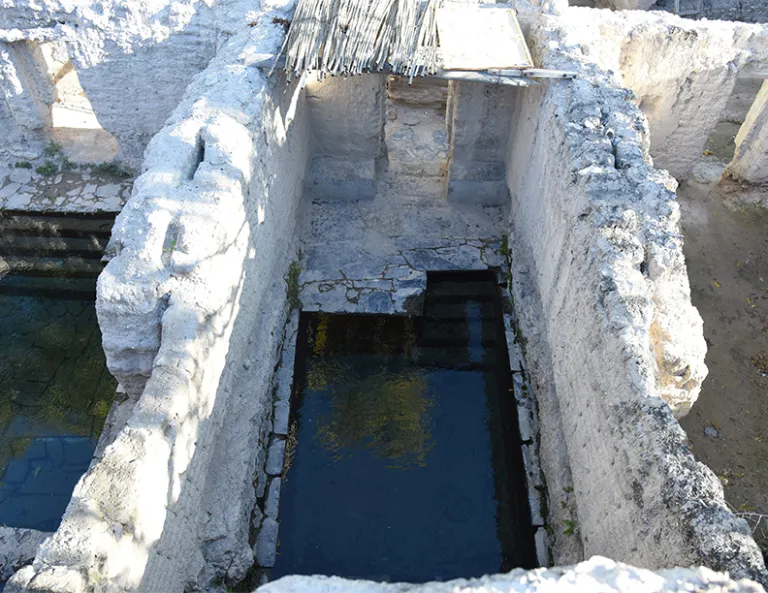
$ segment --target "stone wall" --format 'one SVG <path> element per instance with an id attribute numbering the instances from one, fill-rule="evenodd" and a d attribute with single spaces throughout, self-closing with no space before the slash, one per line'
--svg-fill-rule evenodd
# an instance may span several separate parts
<path id="1" fill-rule="evenodd" d="M 599 591 L 605 593 L 683 593 L 694 590 L 701 593 L 761 593 L 762 587 L 748 580 L 734 581 L 727 574 L 717 573 L 703 568 L 693 569 L 681 569 L 653 572 L 614 562 L 605 558 L 595 557 L 578 565 L 552 569 L 515 570 L 507 574 L 487 576 L 477 579 L 459 579 L 454 581 L 419 584 L 398 583 L 394 584 L 349 580 L 336 577 L 312 576 L 287 576 L 257 590 L 261 593 L 450 593 L 458 591 L 465 593 L 484 593 L 490 591 L 497 593 L 581 593 L 587 591 Z"/>
<path id="2" fill-rule="evenodd" d="M 508 195 L 505 180 L 505 159 L 514 102 L 523 90 L 517 88 L 476 83 L 452 81 L 450 85 L 450 104 L 448 118 L 448 127 L 451 144 L 450 178 L 448 190 L 448 198 L 488 203 L 507 203 Z"/>
<path id="3" fill-rule="evenodd" d="M 202 1 L 198 0 L 147 2 L 136 0 L 111 0 L 71 3 L 58 0 L 6 0 L 0 13 L 0 89 L 8 102 L 17 98 L 29 101 L 30 85 L 23 94 L 13 89 L 15 76 L 7 58 L 10 44 L 39 43 L 55 40 L 64 41 L 86 94 L 102 127 L 117 138 L 119 149 L 118 159 L 137 169 L 148 142 L 161 128 L 180 101 L 192 77 L 206 67 L 220 45 L 238 28 L 255 21 L 257 7 L 241 0 Z M 24 114 L 39 110 L 39 105 L 22 111 L 14 109 L 10 115 L 0 105 L 0 124 L 11 133 L 0 146 L 0 157 L 6 150 L 16 157 L 33 158 L 41 155 L 41 147 L 46 141 L 40 127 L 32 127 Z"/>
<path id="4" fill-rule="evenodd" d="M 349 199 L 372 198 L 374 194 L 377 162 L 384 154 L 383 134 L 386 93 L 386 77 L 382 75 L 370 75 L 347 78 L 329 77 L 319 81 L 310 74 L 307 81 L 306 94 L 312 129 L 314 156 L 307 187 L 309 197 L 320 199 Z"/>
<path id="5" fill-rule="evenodd" d="M 531 35 L 535 58 L 544 67 L 582 71 L 581 79 L 547 83 L 523 95 L 511 134 L 507 173 L 512 198 L 510 248 L 512 255 L 512 291 L 526 346 L 526 356 L 538 398 L 542 467 L 547 481 L 556 565 L 601 553 L 621 561 L 654 568 L 697 564 L 768 582 L 762 557 L 745 522 L 734 517 L 726 507 L 719 479 L 691 455 L 685 435 L 673 416 L 688 412 L 706 374 L 701 318 L 691 304 L 672 178 L 648 166 L 646 119 L 633 103 L 631 92 L 617 87 L 569 37 L 571 20 L 544 19 Z"/>
<path id="6" fill-rule="evenodd" d="M 724 110 L 738 76 L 758 74 L 768 70 L 768 30 L 763 26 L 732 23 L 696 21 L 658 12 L 615 12 L 573 7 L 568 10 L 564 25 L 568 32 L 569 42 L 582 45 L 581 52 L 604 69 L 612 73 L 614 82 L 633 90 L 650 126 L 650 152 L 655 166 L 666 169 L 678 180 L 686 179 L 700 156 L 708 137 Z"/>
<path id="7" fill-rule="evenodd" d="M 768 183 L 768 81 L 764 81 L 760 90 L 744 121 L 735 140 L 736 146 L 734 158 L 725 172 L 736 180 L 759 184 Z"/>
<path id="8" fill-rule="evenodd" d="M 147 149 L 144 174 L 136 180 L 133 195 L 117 220 L 109 248 L 113 258 L 100 278 L 97 307 L 109 367 L 129 397 L 123 426 L 110 428 L 111 439 L 76 488 L 59 530 L 43 544 L 32 566 L 20 570 L 10 581 L 5 591 L 123 591 L 178 591 L 202 586 L 207 579 L 240 579 L 253 561 L 248 523 L 255 499 L 253 479 L 258 447 L 250 448 L 270 421 L 273 365 L 266 362 L 277 359 L 287 307 L 283 277 L 295 253 L 294 229 L 308 156 L 308 131 L 302 93 L 276 79 L 270 81 L 251 63 L 280 47 L 284 31 L 271 20 L 280 13 L 265 11 L 257 25 L 235 36 L 191 84 L 182 103 Z M 235 439 L 239 446 L 229 457 L 225 452 Z"/>

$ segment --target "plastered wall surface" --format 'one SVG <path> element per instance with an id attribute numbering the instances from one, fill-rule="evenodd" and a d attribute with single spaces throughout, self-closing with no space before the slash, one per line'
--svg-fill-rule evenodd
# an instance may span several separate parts
<path id="1" fill-rule="evenodd" d="M 582 70 L 583 77 L 572 82 L 545 84 L 519 102 L 515 128 L 511 132 L 507 172 L 511 203 L 512 289 L 539 404 L 541 457 L 549 494 L 550 521 L 554 526 L 554 560 L 557 564 L 598 553 L 646 567 L 700 564 L 767 582 L 763 560 L 746 524 L 732 515 L 726 507 L 720 482 L 709 469 L 695 461 L 674 415 L 685 414 L 695 400 L 706 373 L 701 319 L 690 303 L 690 292 L 681 247 L 678 209 L 673 192 L 675 181 L 648 165 L 645 119 L 633 103 L 632 93 L 618 87 L 583 53 L 581 45 L 568 43 L 571 21 L 544 17 L 531 36 L 536 59 L 545 67 Z M 567 520 L 578 527 L 576 537 L 564 534 Z M 571 492 L 566 505 L 560 505 L 564 492 Z"/>
<path id="2" fill-rule="evenodd" d="M 482 194 L 487 201 L 508 202 L 508 194 L 505 182 L 505 159 L 514 101 L 519 96 L 521 89 L 477 83 L 451 81 L 451 90 L 449 112 L 447 117 L 449 136 L 452 146 L 449 177 L 448 199 L 471 200 Z"/>
<path id="3" fill-rule="evenodd" d="M 678 180 L 686 179 L 700 156 L 708 137 L 726 106 L 737 77 L 768 70 L 768 31 L 764 26 L 739 23 L 695 21 L 660 12 L 615 12 L 572 7 L 563 21 L 570 43 L 581 45 L 581 53 L 610 73 L 616 83 L 634 91 L 641 109 L 648 119 L 650 130 L 650 153 L 656 167 L 666 169 Z"/>
<path id="4" fill-rule="evenodd" d="M 307 185 L 308 197 L 319 199 L 347 199 L 372 198 L 375 192 L 376 162 L 384 156 L 383 130 L 385 114 L 386 80 L 385 75 L 370 75 L 347 78 L 327 77 L 321 81 L 311 74 L 307 78 L 306 95 L 312 134 L 313 162 Z"/>
<path id="5" fill-rule="evenodd" d="M 194 79 L 184 100 L 148 148 L 144 175 L 136 180 L 134 193 L 117 221 L 109 249 L 114 257 L 100 278 L 97 306 L 109 366 L 134 404 L 123 426 L 77 486 L 59 530 L 41 547 L 33 565 L 20 570 L 10 581 L 5 591 L 118 591 L 167 591 L 198 587 L 197 578 L 241 577 L 252 561 L 249 534 L 232 527 L 236 522 L 248 526 L 248 493 L 256 460 L 235 455 L 221 463 L 223 448 L 234 438 L 257 439 L 271 412 L 272 366 L 254 363 L 276 357 L 286 308 L 283 275 L 293 253 L 293 228 L 306 165 L 307 126 L 297 117 L 295 140 L 287 107 L 295 95 L 248 64 L 258 60 L 257 54 L 277 50 L 284 31 L 270 19 L 232 38 L 209 68 Z M 231 433 L 222 439 L 221 428 L 229 421 Z M 245 414 L 239 422 L 233 422 L 232 412 Z"/>

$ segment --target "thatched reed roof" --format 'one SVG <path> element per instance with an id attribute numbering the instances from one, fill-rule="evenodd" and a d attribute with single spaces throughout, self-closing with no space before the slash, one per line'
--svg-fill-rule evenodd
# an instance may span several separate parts
<path id="1" fill-rule="evenodd" d="M 380 71 L 386 67 L 394 73 L 411 77 L 435 73 L 439 67 L 439 58 L 437 24 L 437 10 L 443 0 L 311 0 L 299 0 L 286 39 L 286 71 L 298 76 L 305 71 L 317 71 L 322 74 L 349 75 Z"/>

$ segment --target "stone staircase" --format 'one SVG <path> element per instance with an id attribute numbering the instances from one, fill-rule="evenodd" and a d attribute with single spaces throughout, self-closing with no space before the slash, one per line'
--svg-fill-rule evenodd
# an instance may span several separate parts
<path id="1" fill-rule="evenodd" d="M 0 213 L 0 295 L 25 296 L 37 296 L 68 299 L 95 299 L 96 279 L 104 265 L 102 258 L 115 218 L 115 213 L 84 214 L 72 213 L 43 213 L 5 210 Z"/>
<path id="2" fill-rule="evenodd" d="M 495 370 L 501 362 L 506 362 L 504 348 L 500 360 L 498 339 L 505 337 L 499 330 L 503 325 L 495 276 L 487 272 L 469 272 L 453 273 L 429 273 L 427 290 L 425 297 L 422 336 L 416 356 L 418 364 L 468 370 Z"/>

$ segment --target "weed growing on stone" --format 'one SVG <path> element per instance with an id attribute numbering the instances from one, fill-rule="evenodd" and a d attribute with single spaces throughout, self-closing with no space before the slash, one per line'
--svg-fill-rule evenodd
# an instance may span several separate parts
<path id="1" fill-rule="evenodd" d="M 503 235 L 502 238 L 500 247 L 499 251 L 500 255 L 504 256 L 505 258 L 509 256 L 510 252 L 509 251 L 508 239 L 507 235 Z"/>
<path id="2" fill-rule="evenodd" d="M 290 309 L 292 311 L 299 307 L 299 276 L 301 272 L 301 268 L 298 259 L 291 262 L 285 279 L 287 286 L 287 296 Z"/>
<path id="3" fill-rule="evenodd" d="M 58 173 L 59 169 L 58 165 L 54 162 L 50 160 L 46 160 L 43 165 L 36 168 L 36 172 L 46 177 L 52 177 Z"/>
<path id="4" fill-rule="evenodd" d="M 62 146 L 52 141 L 45 147 L 44 152 L 45 156 L 50 157 L 54 157 L 61 153 L 62 149 Z"/>
<path id="5" fill-rule="evenodd" d="M 19 161 L 21 162 L 16 162 L 14 166 L 15 168 L 26 169 L 32 169 L 33 165 L 27 161 Z"/>
<path id="6" fill-rule="evenodd" d="M 61 164 L 61 170 L 64 171 L 71 171 L 76 169 L 77 165 L 71 162 L 68 158 L 69 157 L 64 156 L 62 159 Z"/>
<path id="7" fill-rule="evenodd" d="M 562 533 L 569 536 L 574 535 L 577 527 L 577 522 L 574 520 L 570 520 L 566 519 L 564 522 L 566 527 Z"/>

